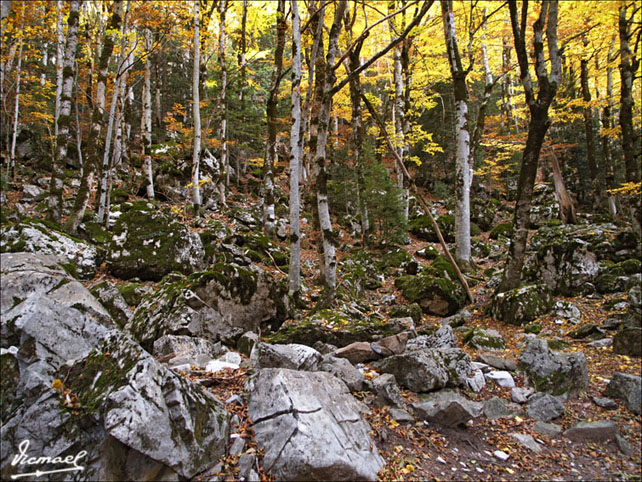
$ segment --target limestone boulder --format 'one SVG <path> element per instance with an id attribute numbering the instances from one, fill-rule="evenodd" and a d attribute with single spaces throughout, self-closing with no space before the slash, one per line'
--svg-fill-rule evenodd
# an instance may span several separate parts
<path id="1" fill-rule="evenodd" d="M 323 372 L 308 372 L 269 368 L 261 370 L 250 382 L 249 415 L 254 422 L 255 439 L 260 449 L 264 450 L 263 467 L 279 480 L 375 480 L 384 462 L 370 436 L 370 427 L 361 415 L 365 407 L 352 396 L 345 384 L 331 374 Z"/>
<path id="2" fill-rule="evenodd" d="M 439 349 L 427 349 L 408 352 L 387 358 L 375 364 L 381 372 L 393 374 L 399 384 L 415 392 L 426 392 L 448 387 L 464 386 L 467 378 L 471 371 L 470 358 L 458 348 L 441 348 Z"/>
<path id="3" fill-rule="evenodd" d="M 491 316 L 496 319 L 511 324 L 520 326 L 526 324 L 541 315 L 548 313 L 552 308 L 552 298 L 550 290 L 547 285 L 528 285 L 501 293 L 496 294 L 491 302 L 489 309 Z"/>
<path id="4" fill-rule="evenodd" d="M 294 344 L 281 345 L 259 342 L 253 346 L 250 358 L 253 362 L 254 366 L 261 369 L 266 368 L 285 368 L 293 370 L 299 370 L 316 371 L 323 355 L 313 348 L 304 345 Z"/>
<path id="5" fill-rule="evenodd" d="M 466 398 L 456 391 L 452 390 L 443 390 L 422 397 L 422 402 L 412 404 L 412 408 L 417 418 L 447 426 L 452 427 L 465 424 L 470 420 L 480 416 L 483 409 L 483 404 L 478 402 L 474 402 Z"/>
<path id="6" fill-rule="evenodd" d="M 191 233 L 187 227 L 169 214 L 165 213 L 149 202 L 140 201 L 121 205 L 122 213 L 118 218 L 113 229 L 113 235 L 109 245 L 109 251 L 107 260 L 109 272 L 115 276 L 124 279 L 139 278 L 143 280 L 158 281 L 172 271 L 188 274 L 203 269 L 205 254 L 201 240 L 197 233 Z"/>
<path id="7" fill-rule="evenodd" d="M 616 372 L 604 392 L 605 396 L 619 399 L 624 401 L 627 407 L 634 413 L 639 415 L 642 411 L 642 378 L 639 376 Z"/>
<path id="8" fill-rule="evenodd" d="M 561 395 L 565 393 L 572 397 L 577 396 L 588 388 L 588 371 L 586 358 L 582 352 L 568 353 L 556 353 L 551 351 L 546 340 L 532 337 L 528 341 L 518 360 L 519 366 L 526 374 L 534 388 L 538 391 L 548 392 L 554 395 Z"/>
<path id="9" fill-rule="evenodd" d="M 104 259 L 104 251 L 79 239 L 69 236 L 54 225 L 36 220 L 26 220 L 19 224 L 0 230 L 0 252 L 27 252 L 54 256 L 57 260 L 69 273 L 82 279 L 90 279 L 96 274 L 98 267 Z"/>
<path id="10" fill-rule="evenodd" d="M 284 283 L 277 281 L 270 275 L 256 266 L 245 268 L 230 264 L 218 263 L 206 271 L 193 274 L 187 277 L 176 276 L 165 280 L 157 291 L 145 296 L 127 325 L 127 329 L 146 348 L 150 349 L 155 340 L 165 335 L 186 335 L 209 339 L 213 341 L 239 338 L 246 331 L 268 332 L 279 327 L 287 315 L 287 289 Z"/>

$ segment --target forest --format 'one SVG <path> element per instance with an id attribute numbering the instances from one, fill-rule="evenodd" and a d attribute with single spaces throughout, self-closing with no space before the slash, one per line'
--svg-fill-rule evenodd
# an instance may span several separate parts
<path id="1" fill-rule="evenodd" d="M 638 480 L 642 475 L 642 292 L 642 5 L 632 0 L 183 0 L 3 0 L 1 6 L 0 105 L 1 399 L 1 478 L 43 473 L 51 480 L 549 480 Z M 35 463 L 26 454 L 50 459 Z"/>

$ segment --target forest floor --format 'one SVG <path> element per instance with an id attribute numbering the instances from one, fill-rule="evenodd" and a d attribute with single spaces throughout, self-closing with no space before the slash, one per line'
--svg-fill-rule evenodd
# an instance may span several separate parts
<path id="1" fill-rule="evenodd" d="M 392 419 L 387 408 L 372 407 L 367 419 L 371 423 L 373 440 L 387 463 L 378 476 L 380 480 L 632 480 L 642 480 L 642 416 L 633 414 L 621 402 L 615 410 L 602 409 L 592 401 L 592 397 L 599 397 L 615 372 L 641 374 L 641 359 L 614 354 L 611 347 L 599 348 L 588 346 L 588 340 L 576 340 L 566 336 L 579 325 L 557 324 L 552 313 L 537 319 L 543 329 L 567 341 L 566 352 L 581 351 L 587 357 L 589 374 L 589 390 L 578 398 L 567 402 L 563 416 L 553 421 L 566 429 L 581 421 L 609 420 L 617 422 L 620 434 L 631 444 L 633 455 L 625 456 L 614 440 L 605 443 L 577 442 L 562 438 L 552 439 L 533 431 L 535 421 L 526 415 L 492 420 L 480 416 L 464 428 L 450 428 L 422 421 L 409 425 L 401 425 Z M 516 361 L 522 348 L 519 341 L 524 329 L 496 321 L 483 312 L 492 292 L 483 280 L 472 288 L 476 301 L 465 308 L 473 315 L 466 322 L 466 328 L 485 328 L 500 331 L 508 347 L 493 353 Z M 302 224 L 306 235 L 302 255 L 302 275 L 309 288 L 303 301 L 312 308 L 322 289 L 312 282 L 318 274 L 315 235 L 309 224 Z M 607 318 L 623 311 L 606 311 L 603 306 L 610 299 L 626 301 L 625 293 L 612 296 L 560 298 L 576 305 L 582 313 L 581 324 L 595 323 L 599 325 Z M 243 395 L 249 373 L 247 360 L 240 370 L 220 372 L 211 376 L 211 390 L 223 402 L 234 393 Z M 243 405 L 227 406 L 239 415 L 242 424 L 231 429 L 248 440 L 246 447 L 260 455 L 255 443 L 245 401 Z M 393 295 L 398 299 L 404 299 L 389 279 L 377 290 L 368 291 L 366 297 L 374 312 L 380 310 L 382 297 Z M 488 384 L 480 393 L 464 390 L 468 398 L 478 401 L 499 397 L 510 402 L 510 389 Z M 236 480 L 238 457 L 229 456 L 222 460 L 223 467 L 218 476 L 218 480 Z M 540 443 L 541 453 L 535 454 L 512 438 L 512 433 L 529 434 Z M 124 282 L 108 275 L 103 266 L 94 280 L 86 282 L 87 287 L 94 286 L 98 280 L 109 279 L 117 285 Z M 463 334 L 455 330 L 459 346 L 474 360 L 479 351 L 462 343 Z M 413 239 L 404 248 L 411 254 L 431 243 Z M 424 314 L 418 327 L 440 325 L 440 318 Z M 344 230 L 337 235 L 340 245 L 349 246 L 357 243 Z M 262 267 L 279 279 L 287 275 L 275 265 Z M 401 390 L 406 403 L 418 401 L 417 395 L 407 390 Z M 7 191 L 9 209 L 21 197 L 17 192 Z M 222 214 L 208 213 L 210 217 L 231 224 L 231 220 Z M 355 395 L 367 403 L 373 396 L 367 392 L 360 392 Z M 492 454 L 498 449 L 508 455 L 507 460 L 500 460 Z M 519 374 L 515 378 L 516 386 L 526 386 Z M 339 249 L 338 260 L 348 254 Z M 262 480 L 272 479 L 260 470 Z M 287 241 L 277 242 L 284 248 L 288 247 Z M 484 269 L 501 261 L 484 264 Z M 38 216 L 33 210 L 26 214 Z M 417 256 L 417 261 L 429 263 Z M 371 372 L 371 367 L 366 365 L 366 372 Z M 193 220 L 186 216 L 186 224 Z"/>

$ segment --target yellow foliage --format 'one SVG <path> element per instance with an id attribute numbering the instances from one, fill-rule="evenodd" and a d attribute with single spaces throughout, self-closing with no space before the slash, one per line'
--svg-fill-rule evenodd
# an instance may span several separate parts
<path id="1" fill-rule="evenodd" d="M 609 189 L 607 192 L 614 195 L 617 194 L 635 196 L 640 196 L 642 189 L 642 182 L 627 182 L 622 184 L 619 188 Z"/>

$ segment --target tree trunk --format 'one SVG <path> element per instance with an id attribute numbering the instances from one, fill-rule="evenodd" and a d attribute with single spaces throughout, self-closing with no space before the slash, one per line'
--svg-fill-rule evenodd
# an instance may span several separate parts
<path id="1" fill-rule="evenodd" d="M 227 0 L 220 0 L 219 9 L 220 22 L 219 23 L 219 63 L 221 70 L 221 90 L 219 98 L 219 110 L 221 113 L 221 121 L 219 135 L 221 143 L 221 176 L 219 182 L 219 188 L 221 203 L 224 207 L 226 204 L 226 190 L 229 185 L 230 169 L 228 156 L 227 135 L 227 107 L 226 102 L 227 80 L 227 72 L 225 52 L 226 41 L 225 22 L 227 9 L 228 5 Z"/>
<path id="2" fill-rule="evenodd" d="M 622 140 L 622 145 L 625 162 L 626 182 L 639 182 L 639 169 L 636 159 L 639 144 L 636 140 L 633 127 L 633 79 L 641 60 L 633 55 L 630 45 L 631 27 L 635 14 L 641 7 L 633 4 L 633 15 L 627 20 L 628 6 L 620 6 L 619 17 L 620 59 L 621 93 L 620 121 Z"/>
<path id="3" fill-rule="evenodd" d="M 247 0 L 242 0 L 242 12 L 240 36 L 240 51 L 238 56 L 239 78 L 240 76 L 239 91 L 239 109 L 243 114 L 245 111 L 245 98 L 246 74 L 246 54 L 247 48 L 246 31 L 248 4 Z M 240 159 L 241 155 L 237 155 L 235 161 L 236 181 L 238 187 L 241 178 L 240 173 Z M 245 124 L 245 117 L 242 113 L 241 122 Z M 246 162 L 244 167 L 246 167 Z"/>
<path id="4" fill-rule="evenodd" d="M 300 221 L 299 169 L 301 160 L 301 152 L 299 139 L 301 124 L 301 94 L 300 90 L 302 63 L 301 54 L 301 44 L 300 23 L 297 0 L 291 0 L 292 18 L 292 102 L 291 110 L 292 120 L 290 139 L 290 191 L 289 195 L 290 233 L 290 257 L 288 279 L 289 295 L 297 299 L 300 291 L 300 258 L 301 254 Z"/>
<path id="5" fill-rule="evenodd" d="M 326 150 L 332 100 L 332 90 L 336 80 L 334 65 L 338 54 L 338 38 L 340 33 L 342 20 L 347 4 L 345 0 L 339 0 L 336 6 L 334 20 L 330 32 L 328 42 L 328 48 L 325 65 L 325 78 L 322 101 L 320 107 L 315 162 L 317 169 L 316 191 L 318 212 L 322 238 L 325 271 L 324 288 L 324 294 L 321 306 L 330 306 L 335 301 L 337 280 L 336 271 L 336 256 L 335 237 L 332 226 L 329 210 L 327 190 L 327 171 Z"/>
<path id="6" fill-rule="evenodd" d="M 100 55 L 96 85 L 96 97 L 92 108 L 91 125 L 88 138 L 87 149 L 81 184 L 76 196 L 72 212 L 66 223 L 67 230 L 72 233 L 76 232 L 84 216 L 89 199 L 94 178 L 100 157 L 100 145 L 101 133 L 104 122 L 104 117 L 106 86 L 108 74 L 109 63 L 113 50 L 116 37 L 120 27 L 123 11 L 123 5 L 122 0 L 115 0 L 112 7 L 112 16 L 105 32 L 105 36 Z"/>
<path id="7" fill-rule="evenodd" d="M 557 23 L 558 1 L 542 2 L 539 17 L 533 26 L 534 38 L 535 70 L 539 86 L 536 98 L 529 70 L 529 58 L 526 48 L 524 28 L 526 24 L 528 3 L 522 4 L 521 23 L 518 18 L 517 3 L 509 3 L 510 14 L 515 46 L 520 68 L 520 74 L 530 115 L 527 140 L 523 153 L 520 173 L 517 190 L 517 197 L 513 220 L 514 230 L 502 282 L 498 288 L 498 293 L 517 288 L 521 282 L 521 275 L 526 249 L 532 195 L 541 148 L 550 123 L 548 109 L 555 95 L 561 79 L 561 59 L 557 44 Z M 545 25 L 548 44 L 548 51 L 551 67 L 550 76 L 546 69 L 546 60 L 544 50 L 543 36 Z"/>
<path id="8" fill-rule="evenodd" d="M 194 212 L 197 216 L 200 212 L 201 201 L 200 188 L 200 175 L 199 168 L 201 144 L 201 127 L 200 104 L 200 83 L 199 79 L 200 67 L 200 17 L 199 0 L 194 0 L 194 28 L 193 47 L 194 51 L 193 60 L 193 74 L 192 78 L 193 92 L 193 107 L 194 129 L 193 155 L 192 176 L 192 195 Z"/>
<path id="9" fill-rule="evenodd" d="M 266 114 L 267 120 L 267 137 L 264 167 L 263 194 L 263 215 L 264 231 L 269 237 L 274 238 L 276 233 L 276 225 L 274 199 L 274 165 L 276 157 L 276 146 L 278 115 L 278 93 L 282 75 L 283 59 L 283 54 L 285 43 L 285 33 L 287 29 L 285 18 L 285 0 L 278 0 L 276 29 L 277 33 L 277 41 L 275 50 L 274 67 L 271 85 L 267 102 Z"/>
<path id="10" fill-rule="evenodd" d="M 549 147 L 549 150 L 551 154 L 551 159 L 553 178 L 556 198 L 558 202 L 561 217 L 564 224 L 577 224 L 577 219 L 573 203 L 565 187 L 559 163 L 557 158 L 553 149 Z"/>
<path id="11" fill-rule="evenodd" d="M 466 85 L 467 72 L 463 69 L 458 48 L 452 0 L 441 0 L 442 14 L 446 45 L 453 82 L 456 111 L 456 170 L 455 191 L 456 201 L 455 224 L 455 240 L 456 244 L 455 255 L 456 260 L 463 270 L 469 268 L 472 262 L 471 253 L 470 228 L 470 192 L 471 180 L 470 149 L 470 135 L 468 117 L 468 91 Z"/>
<path id="12" fill-rule="evenodd" d="M 614 46 L 615 44 L 615 36 L 613 36 L 609 49 L 607 60 L 607 79 L 606 102 L 602 114 L 602 129 L 611 129 L 613 126 L 612 112 L 613 80 L 613 72 L 612 63 L 616 59 Z M 606 183 L 607 189 L 615 189 L 615 172 L 612 155 L 610 135 L 602 135 L 602 145 L 603 161 L 606 168 Z M 617 217 L 617 209 L 616 196 L 610 193 L 608 200 L 609 211 L 612 217 Z"/>
<path id="13" fill-rule="evenodd" d="M 69 5 L 68 27 L 63 66 L 63 74 L 60 112 L 57 120 L 58 128 L 58 135 L 56 141 L 56 154 L 52 169 L 47 218 L 58 223 L 62 216 L 62 196 L 64 176 L 64 170 L 66 162 L 68 145 L 70 140 L 70 132 L 72 97 L 74 82 L 74 67 L 76 56 L 76 49 L 78 33 L 79 13 L 79 0 L 72 0 Z"/>
<path id="14" fill-rule="evenodd" d="M 14 108 L 14 112 L 12 132 L 12 138 L 9 163 L 9 175 L 14 181 L 16 176 L 16 165 L 15 152 L 19 123 L 19 116 L 20 94 L 22 66 L 23 39 L 21 36 L 18 55 L 18 61 L 16 77 L 16 84 Z M 24 30 L 24 9 L 23 12 L 23 17 L 22 30 Z"/>
<path id="15" fill-rule="evenodd" d="M 56 3 L 57 15 L 57 23 L 56 21 L 57 35 L 56 62 L 56 93 L 55 102 L 54 125 L 54 144 L 58 134 L 58 119 L 60 111 L 60 102 L 62 91 L 63 69 L 64 42 L 63 15 L 63 4 L 62 0 L 58 0 Z"/>
<path id="16" fill-rule="evenodd" d="M 154 199 L 155 195 L 154 191 L 152 159 L 151 155 L 152 143 L 152 110 L 151 87 L 151 64 L 152 34 L 150 28 L 145 28 L 145 46 L 147 54 L 145 61 L 145 68 L 143 90 L 143 115 L 142 119 L 143 133 L 143 174 L 146 185 L 146 194 L 149 199 Z"/>
<path id="17" fill-rule="evenodd" d="M 589 170 L 590 179 L 592 180 L 593 200 L 594 207 L 600 206 L 603 201 L 603 171 L 598 169 L 596 157 L 596 146 L 594 134 L 592 108 L 589 103 L 591 102 L 591 94 L 589 89 L 588 68 L 588 59 L 581 59 L 581 87 L 583 99 L 586 104 L 583 109 L 587 152 L 587 162 Z"/>

